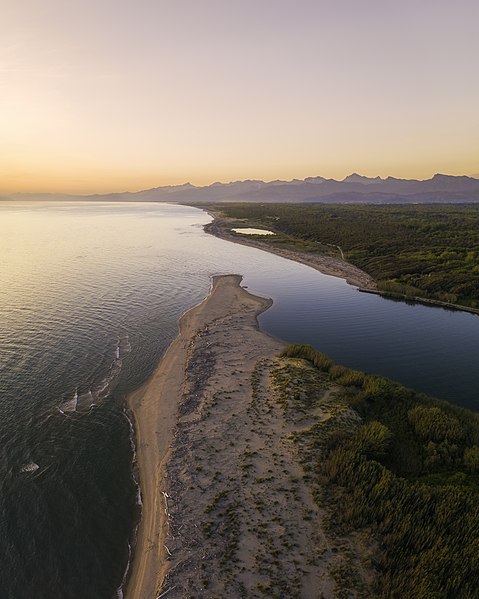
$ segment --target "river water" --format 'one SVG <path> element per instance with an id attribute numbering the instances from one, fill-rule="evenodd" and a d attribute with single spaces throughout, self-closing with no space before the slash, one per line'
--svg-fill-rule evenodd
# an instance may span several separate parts
<path id="1" fill-rule="evenodd" d="M 206 235 L 201 228 L 211 219 L 202 211 L 189 207 L 144 203 L 18 203 L 0 203 L 0 599 L 109 599 L 118 595 L 129 559 L 129 541 L 138 509 L 137 488 L 131 474 L 133 455 L 130 424 L 123 411 L 122 397 L 146 379 L 177 332 L 177 321 L 182 312 L 207 295 L 213 274 L 240 273 L 250 291 L 273 298 L 274 306 L 259 318 L 262 328 L 286 341 L 311 343 L 343 364 L 391 377 L 407 385 L 473 409 L 479 409 L 479 370 L 478 366 L 479 318 L 470 314 L 390 301 L 360 292 L 343 281 L 273 255 Z"/>

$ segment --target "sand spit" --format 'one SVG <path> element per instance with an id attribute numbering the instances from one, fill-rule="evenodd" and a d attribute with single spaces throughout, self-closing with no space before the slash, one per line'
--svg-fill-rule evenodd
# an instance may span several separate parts
<path id="1" fill-rule="evenodd" d="M 202 339 L 209 326 L 221 327 L 219 323 L 237 319 L 247 320 L 247 326 L 240 333 L 229 329 L 225 323 L 224 334 L 236 349 L 238 362 L 252 363 L 267 347 L 269 355 L 280 350 L 280 344 L 257 330 L 256 316 L 271 305 L 271 300 L 253 296 L 240 287 L 241 276 L 235 275 L 214 278 L 211 292 L 207 299 L 183 315 L 180 321 L 180 333 L 166 353 L 151 378 L 139 389 L 128 396 L 127 401 L 134 420 L 137 459 L 142 499 L 142 516 L 138 530 L 134 557 L 126 593 L 126 599 L 156 598 L 169 565 L 169 551 L 165 543 L 169 529 L 166 507 L 171 484 L 165 479 L 165 466 L 171 454 L 171 448 L 177 424 L 178 410 L 184 413 L 187 404 L 193 402 L 192 377 L 185 377 L 192 366 L 192 355 L 198 339 Z M 194 384 L 201 385 L 208 377 L 209 371 L 204 369 Z M 254 335 L 250 336 L 253 331 L 263 343 L 255 347 Z"/>
<path id="2" fill-rule="evenodd" d="M 305 422 L 294 422 L 287 416 L 278 389 L 278 371 L 284 360 L 277 357 L 284 345 L 258 329 L 257 315 L 269 307 L 272 301 L 251 295 L 240 286 L 240 275 L 214 277 L 211 293 L 205 301 L 185 314 L 180 321 L 180 333 L 147 383 L 127 399 L 134 415 L 143 510 L 125 599 L 229 599 L 271 597 L 330 599 L 338 597 L 338 564 L 344 549 L 325 532 L 326 515 L 314 500 L 312 490 L 300 462 L 294 434 Z M 324 388 L 317 400 L 326 402 L 319 417 L 324 418 L 331 389 Z"/>
<path id="3" fill-rule="evenodd" d="M 328 256 L 291 250 L 275 246 L 265 241 L 231 233 L 230 228 L 233 223 L 238 224 L 238 219 L 230 219 L 208 208 L 208 213 L 214 218 L 213 222 L 208 224 L 204 227 L 205 231 L 215 236 L 232 242 L 257 248 L 309 266 L 325 274 L 344 279 L 351 285 L 373 292 L 377 292 L 377 285 L 373 278 L 365 272 L 345 260 Z"/>

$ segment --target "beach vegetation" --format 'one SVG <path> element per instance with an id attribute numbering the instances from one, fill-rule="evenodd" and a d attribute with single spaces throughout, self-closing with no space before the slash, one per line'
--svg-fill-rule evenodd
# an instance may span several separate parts
<path id="1" fill-rule="evenodd" d="M 330 533 L 340 538 L 350 538 L 360 532 L 373 552 L 368 564 L 374 575 L 370 596 L 381 598 L 449 598 L 468 599 L 477 596 L 479 581 L 479 415 L 404 387 L 390 380 L 335 365 L 310 346 L 294 345 L 285 350 L 282 367 L 275 374 L 278 392 L 286 397 L 288 418 L 294 415 L 294 389 L 300 385 L 303 393 L 315 396 L 320 405 L 325 374 L 336 392 L 327 399 L 332 418 L 316 420 L 310 428 L 297 431 L 294 436 L 306 471 L 311 478 L 315 499 L 322 507 L 327 506 Z M 354 580 L 342 580 L 345 562 L 338 565 L 338 583 L 346 594 L 355 584 Z M 310 368 L 298 365 L 300 359 L 304 359 Z M 315 369 L 318 377 L 317 388 L 313 383 Z"/>

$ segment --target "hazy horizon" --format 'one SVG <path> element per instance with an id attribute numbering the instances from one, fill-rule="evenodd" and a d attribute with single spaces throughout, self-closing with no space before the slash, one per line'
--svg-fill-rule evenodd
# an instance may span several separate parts
<path id="1" fill-rule="evenodd" d="M 108 0 L 99 4 L 90 0 L 74 5 L 54 0 L 11 3 L 3 0 L 0 27 L 0 193 L 27 192 L 95 193 L 118 192 L 185 183 L 205 186 L 215 181 L 301 179 L 316 174 L 340 180 L 354 171 L 369 176 L 426 179 L 438 172 L 459 175 L 479 172 L 479 80 L 474 76 L 479 48 L 476 24 L 479 18 L 479 5 L 475 0 L 387 3 L 376 0 L 335 2 L 302 0 L 293 4 L 284 0 L 230 2 L 185 0 L 180 4 L 146 0 L 133 4 Z"/>
<path id="2" fill-rule="evenodd" d="M 251 181 L 256 181 L 268 184 L 279 182 L 290 183 L 296 181 L 301 182 L 307 179 L 313 179 L 318 177 L 339 182 L 346 180 L 349 176 L 358 175 L 361 177 L 374 178 L 380 177 L 384 181 L 392 175 L 387 175 L 383 177 L 376 175 L 368 176 L 354 171 L 342 178 L 324 177 L 318 174 L 310 175 L 302 179 L 295 178 L 289 179 L 274 179 L 268 180 L 247 178 L 228 181 L 222 181 L 215 179 L 203 185 L 193 183 L 189 180 L 174 184 L 169 184 L 159 185 L 148 188 L 145 187 L 136 189 L 112 189 L 100 192 L 91 191 L 93 192 L 78 193 L 65 191 L 28 191 L 22 192 L 20 191 L 5 193 L 6 197 L 17 195 L 28 194 L 67 195 L 72 195 L 79 196 L 119 194 L 137 193 L 151 189 L 166 187 L 180 187 L 190 185 L 197 188 L 208 187 L 215 185 L 230 185 L 236 183 L 241 183 Z M 471 175 L 462 173 L 458 174 L 442 173 L 436 172 L 429 177 L 412 179 L 398 177 L 398 179 L 424 181 L 432 179 L 436 175 L 441 175 L 455 177 L 459 177 L 464 176 L 479 179 L 479 174 Z"/>

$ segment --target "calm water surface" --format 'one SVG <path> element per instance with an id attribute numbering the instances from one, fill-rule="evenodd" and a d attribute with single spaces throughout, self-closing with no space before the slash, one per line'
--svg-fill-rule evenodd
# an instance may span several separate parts
<path id="1" fill-rule="evenodd" d="M 411 306 L 360 293 L 342 281 L 273 255 L 208 236 L 201 229 L 210 217 L 193 208 L 151 204 L 88 204 L 2 203 L 0 213 L 0 599 L 109 599 L 118 594 L 129 559 L 129 539 L 138 507 L 137 489 L 131 474 L 133 452 L 130 440 L 130 425 L 123 412 L 121 397 L 145 380 L 176 333 L 179 314 L 208 294 L 211 274 L 241 273 L 251 291 L 274 298 L 274 306 L 259 318 L 263 328 L 288 341 L 312 343 L 341 363 L 384 375 L 459 404 L 479 410 L 479 371 L 476 351 L 479 341 L 479 317 L 417 305 Z"/>

